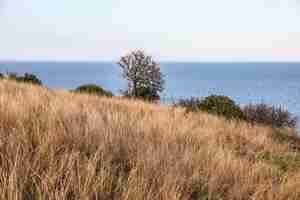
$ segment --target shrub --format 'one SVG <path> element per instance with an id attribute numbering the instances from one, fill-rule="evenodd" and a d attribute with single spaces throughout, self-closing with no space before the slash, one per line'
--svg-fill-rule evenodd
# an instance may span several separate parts
<path id="1" fill-rule="evenodd" d="M 97 85 L 93 84 L 87 84 L 80 86 L 77 88 L 76 88 L 74 92 L 84 93 L 96 95 L 103 96 L 112 97 L 113 95 L 113 93 L 104 89 L 101 87 Z"/>
<path id="2" fill-rule="evenodd" d="M 295 128 L 297 125 L 297 118 L 292 116 L 292 114 L 280 107 L 271 106 L 264 103 L 260 103 L 260 104 L 253 105 L 253 104 L 248 105 L 243 108 L 244 115 L 246 116 L 247 120 L 253 124 L 262 124 L 269 125 L 275 128 L 282 128 L 286 127 L 291 128 Z"/>
<path id="3" fill-rule="evenodd" d="M 143 100 L 150 101 L 156 101 L 160 99 L 160 96 L 158 95 L 156 91 L 149 89 L 151 88 L 146 87 L 143 87 L 136 89 L 136 93 L 135 97 Z"/>
<path id="4" fill-rule="evenodd" d="M 37 78 L 37 76 L 33 74 L 25 73 L 24 76 L 17 76 L 16 80 L 20 82 L 28 83 L 38 85 L 42 85 L 42 81 L 41 80 Z"/>
<path id="5" fill-rule="evenodd" d="M 22 76 L 21 76 L 16 73 L 7 73 L 6 75 L 0 74 L 0 79 L 5 78 L 19 82 L 26 83 L 28 83 L 38 85 L 42 85 L 42 81 L 39 79 L 38 79 L 36 75 L 28 73 L 26 73 Z"/>
<path id="6" fill-rule="evenodd" d="M 192 97 L 188 99 L 179 99 L 179 101 L 172 104 L 176 107 L 182 107 L 186 109 L 186 111 L 191 112 L 196 112 L 200 110 L 199 106 L 201 101 L 200 99 L 195 97 Z"/>
<path id="7" fill-rule="evenodd" d="M 9 72 L 8 72 L 6 76 L 8 79 L 17 81 L 18 79 L 18 74 L 17 73 Z"/>
<path id="8" fill-rule="evenodd" d="M 214 95 L 212 95 L 205 98 L 205 99 L 200 102 L 199 107 L 200 110 L 203 111 L 220 116 L 222 116 L 228 119 L 233 119 L 231 118 L 240 119 L 245 119 L 244 113 L 243 113 L 241 109 L 233 100 L 226 96 Z"/>
<path id="9" fill-rule="evenodd" d="M 207 97 L 202 100 L 199 98 L 192 97 L 189 99 L 180 99 L 177 104 L 176 102 L 174 105 L 175 106 L 185 107 L 188 112 L 193 112 L 202 111 L 206 112 L 220 116 L 222 116 L 228 119 L 233 119 L 231 118 L 240 119 L 245 119 L 245 117 L 241 109 L 233 100 L 226 96 L 225 96 L 212 95 Z"/>

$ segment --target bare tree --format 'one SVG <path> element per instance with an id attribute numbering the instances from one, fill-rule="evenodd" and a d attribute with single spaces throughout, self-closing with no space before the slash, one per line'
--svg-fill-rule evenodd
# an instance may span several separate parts
<path id="1" fill-rule="evenodd" d="M 159 64 L 154 61 L 152 57 L 147 55 L 141 50 L 137 50 L 130 53 L 126 55 L 120 59 L 119 63 L 118 63 L 123 70 L 123 76 L 128 82 L 128 87 L 126 91 L 124 91 L 125 95 L 136 97 L 138 97 L 141 90 L 150 92 L 154 96 L 158 96 L 158 93 L 164 91 L 164 83 L 163 74 L 161 73 Z"/>

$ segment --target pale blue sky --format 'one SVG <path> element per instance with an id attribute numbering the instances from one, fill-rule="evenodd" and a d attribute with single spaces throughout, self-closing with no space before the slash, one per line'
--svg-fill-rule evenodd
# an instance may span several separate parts
<path id="1" fill-rule="evenodd" d="M 135 49 L 143 49 L 160 60 L 189 61 L 300 61 L 300 0 L 294 0 L 22 0 L 0 0 L 0 60 L 115 60 L 128 51 Z"/>

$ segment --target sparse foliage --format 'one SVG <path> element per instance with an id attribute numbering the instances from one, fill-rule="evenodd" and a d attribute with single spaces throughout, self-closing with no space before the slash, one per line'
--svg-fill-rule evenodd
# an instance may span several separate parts
<path id="1" fill-rule="evenodd" d="M 297 118 L 292 116 L 292 114 L 286 110 L 281 107 L 277 107 L 263 103 L 258 104 L 254 105 L 252 104 L 248 105 L 243 108 L 243 111 L 248 121 L 254 124 L 262 124 L 269 125 L 275 128 L 285 128 L 283 127 L 295 128 L 297 125 Z"/>
<path id="2" fill-rule="evenodd" d="M 181 107 L 185 108 L 187 112 L 196 112 L 200 110 L 199 106 L 201 102 L 201 99 L 196 97 L 190 97 L 192 98 L 184 99 L 179 99 L 178 102 L 174 102 L 173 105 L 176 107 Z"/>
<path id="3" fill-rule="evenodd" d="M 154 61 L 152 57 L 147 55 L 143 51 L 137 50 L 139 51 L 134 51 L 126 55 L 120 59 L 119 64 L 123 71 L 123 76 L 128 82 L 128 88 L 123 92 L 126 96 L 135 97 L 142 97 L 146 96 L 147 98 L 150 96 L 155 99 L 160 96 L 158 94 L 164 90 L 164 82 L 163 75 L 160 70 L 159 64 Z M 147 95 L 144 94 L 147 92 Z"/>
<path id="4" fill-rule="evenodd" d="M 11 72 L 7 72 L 6 76 L 8 79 L 17 81 L 19 76 L 18 75 L 17 73 Z"/>
<path id="5" fill-rule="evenodd" d="M 42 81 L 35 75 L 34 74 L 26 73 L 23 75 L 19 75 L 16 73 L 8 72 L 6 75 L 2 74 L 0 74 L 0 78 L 4 78 L 16 81 L 18 82 L 27 83 L 38 85 L 42 85 Z"/>
<path id="6" fill-rule="evenodd" d="M 38 85 L 42 85 L 42 81 L 38 78 L 37 77 L 37 76 L 33 74 L 25 73 L 24 76 L 21 76 L 17 77 L 17 81 L 21 82 L 34 84 Z"/>

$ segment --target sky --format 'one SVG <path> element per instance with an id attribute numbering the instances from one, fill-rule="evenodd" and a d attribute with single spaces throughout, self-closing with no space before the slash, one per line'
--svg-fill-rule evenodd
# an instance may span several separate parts
<path id="1" fill-rule="evenodd" d="M 300 61 L 300 0 L 150 0 L 31 0 L 0 0 L 0 60 L 13 61 L 17 60 L 22 61 L 106 61 L 117 60 L 123 55 L 133 50 L 140 49 L 162 61 L 281 61 Z"/>

